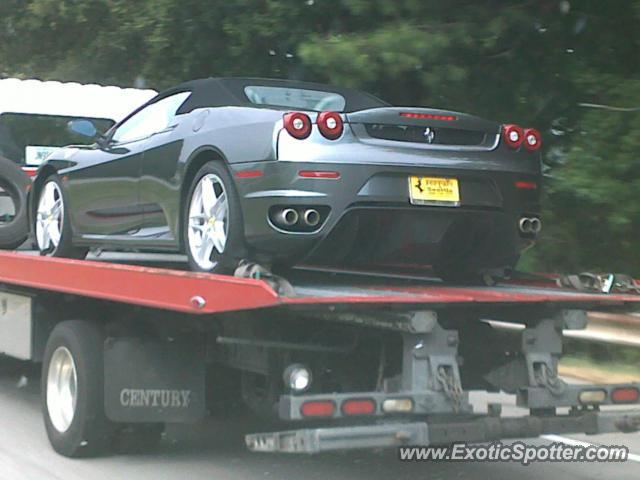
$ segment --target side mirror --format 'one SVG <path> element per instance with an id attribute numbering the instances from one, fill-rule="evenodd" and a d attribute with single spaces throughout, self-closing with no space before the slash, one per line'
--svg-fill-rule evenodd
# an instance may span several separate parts
<path id="1" fill-rule="evenodd" d="M 97 129 L 91 121 L 83 119 L 76 119 L 70 121 L 67 125 L 67 129 L 69 132 L 94 139 L 98 133 Z"/>

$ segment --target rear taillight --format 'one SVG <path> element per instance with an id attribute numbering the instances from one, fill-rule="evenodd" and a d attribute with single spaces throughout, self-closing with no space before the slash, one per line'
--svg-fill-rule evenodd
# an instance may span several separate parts
<path id="1" fill-rule="evenodd" d="M 321 112 L 317 118 L 317 124 L 320 132 L 326 139 L 334 140 L 340 137 L 343 132 L 343 121 L 340 115 L 336 112 Z"/>
<path id="2" fill-rule="evenodd" d="M 535 129 L 529 128 L 524 131 L 524 145 L 526 149 L 530 151 L 534 151 L 538 150 L 541 146 L 541 137 L 540 132 Z"/>
<path id="3" fill-rule="evenodd" d="M 605 399 L 606 401 L 607 394 L 606 390 L 602 389 L 588 389 L 580 392 L 578 398 L 581 404 L 586 405 L 592 405 L 604 403 Z"/>
<path id="4" fill-rule="evenodd" d="M 640 392 L 637 388 L 633 387 L 621 387 L 613 389 L 611 393 L 611 399 L 613 403 L 634 403 L 638 402 L 640 396 Z"/>
<path id="5" fill-rule="evenodd" d="M 350 399 L 343 402 L 341 408 L 344 415 L 370 415 L 375 413 L 376 407 L 376 403 L 371 399 Z"/>
<path id="6" fill-rule="evenodd" d="M 393 413 L 397 412 L 404 413 L 408 413 L 412 411 L 414 407 L 413 400 L 410 398 L 390 398 L 382 401 L 382 410 L 386 413 Z"/>
<path id="7" fill-rule="evenodd" d="M 310 135 L 312 127 L 311 121 L 308 115 L 300 112 L 289 112 L 284 115 L 283 120 L 283 124 L 286 131 L 292 136 L 297 139 L 305 139 Z"/>
<path id="8" fill-rule="evenodd" d="M 519 148 L 523 141 L 524 137 L 524 131 L 520 126 L 511 124 L 503 127 L 502 135 L 505 142 L 508 146 L 515 149 Z"/>
<path id="9" fill-rule="evenodd" d="M 301 409 L 301 414 L 305 417 L 330 417 L 334 415 L 335 409 L 335 402 L 328 400 L 324 401 L 309 401 L 302 404 Z"/>

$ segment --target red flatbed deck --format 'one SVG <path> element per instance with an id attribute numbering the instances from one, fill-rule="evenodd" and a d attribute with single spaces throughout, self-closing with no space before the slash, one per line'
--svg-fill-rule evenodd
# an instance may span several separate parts
<path id="1" fill-rule="evenodd" d="M 417 306 L 434 308 L 451 305 L 508 306 L 541 305 L 597 310 L 620 309 L 631 310 L 640 309 L 640 294 L 609 294 L 587 293 L 557 287 L 553 280 L 520 281 L 492 287 L 474 287 L 448 286 L 432 278 L 413 278 L 394 276 L 357 275 L 352 272 L 328 272 L 304 270 L 292 271 L 289 278 L 295 290 L 295 296 L 280 296 L 265 281 L 191 272 L 173 268 L 161 268 L 99 261 L 59 259 L 14 252 L 0 252 L 0 284 L 27 288 L 36 291 L 57 292 L 154 308 L 197 314 L 207 314 L 278 307 L 379 306 L 383 305 L 409 309 Z"/>

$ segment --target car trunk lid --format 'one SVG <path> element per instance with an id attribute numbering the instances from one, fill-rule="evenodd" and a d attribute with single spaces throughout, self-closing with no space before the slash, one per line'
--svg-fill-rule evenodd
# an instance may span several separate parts
<path id="1" fill-rule="evenodd" d="M 467 114 L 436 109 L 404 107 L 390 107 L 364 110 L 347 114 L 347 121 L 354 127 L 354 131 L 358 137 L 422 145 L 431 145 L 435 148 L 448 148 L 457 149 L 461 148 L 484 149 L 494 148 L 497 143 L 501 127 L 498 123 L 489 121 Z"/>

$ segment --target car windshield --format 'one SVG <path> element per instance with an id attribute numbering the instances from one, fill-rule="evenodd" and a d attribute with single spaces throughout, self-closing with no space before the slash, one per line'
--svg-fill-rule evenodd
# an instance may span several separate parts
<path id="1" fill-rule="evenodd" d="M 65 116 L 40 115 L 17 113 L 2 113 L 0 117 L 0 155 L 10 159 L 19 164 L 36 166 L 42 163 L 46 157 L 58 148 L 72 144 L 92 144 L 93 140 L 74 133 L 67 128 L 69 122 L 78 118 Z M 105 133 L 113 124 L 114 120 L 104 119 L 85 118 L 93 123 L 99 133 Z"/>
<path id="2" fill-rule="evenodd" d="M 341 95 L 333 92 L 285 87 L 257 86 L 246 86 L 244 90 L 245 94 L 251 103 L 261 105 L 265 105 L 286 107 L 295 109 L 317 111 L 343 111 L 347 100 Z"/>

